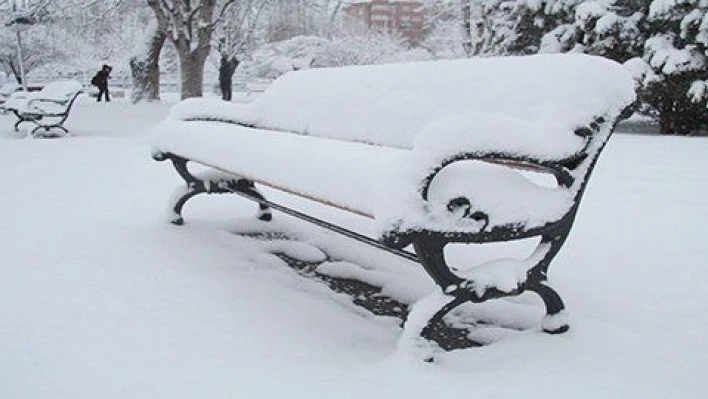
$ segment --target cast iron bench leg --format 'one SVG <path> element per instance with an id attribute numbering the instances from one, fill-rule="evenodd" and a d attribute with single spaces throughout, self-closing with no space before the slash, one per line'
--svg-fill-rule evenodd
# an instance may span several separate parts
<path id="1" fill-rule="evenodd" d="M 193 197 L 199 194 L 208 192 L 204 188 L 203 184 L 188 183 L 187 187 L 183 194 L 176 199 L 172 208 L 173 211 L 173 215 L 170 221 L 172 224 L 179 225 L 184 225 L 184 220 L 182 214 L 182 210 L 187 201 Z"/>
<path id="2" fill-rule="evenodd" d="M 30 119 L 28 119 L 22 116 L 18 111 L 13 109 L 12 111 L 18 119 L 16 123 L 14 125 L 14 130 L 15 132 L 19 132 L 19 126 L 24 122 L 28 122 L 32 120 Z"/>
<path id="3" fill-rule="evenodd" d="M 171 154 L 164 154 L 160 153 L 153 156 L 157 160 L 164 160 L 169 159 L 173 164 L 178 173 L 186 181 L 186 188 L 178 190 L 175 194 L 175 198 L 172 207 L 173 215 L 170 221 L 176 225 L 182 225 L 184 222 L 182 211 L 184 206 L 188 200 L 195 196 L 203 193 L 210 194 L 225 194 L 237 192 L 242 192 L 258 199 L 266 200 L 262 194 L 255 188 L 254 183 L 249 180 L 236 176 L 229 178 L 221 177 L 215 180 L 203 179 L 195 176 L 189 172 L 187 165 L 188 160 Z M 268 206 L 260 203 L 257 215 L 258 220 L 267 221 L 272 220 L 272 215 Z"/>
<path id="4" fill-rule="evenodd" d="M 440 287 L 445 294 L 454 298 L 435 313 L 430 319 L 420 335 L 429 340 L 445 316 L 459 306 L 467 302 L 479 303 L 494 299 L 516 296 L 526 291 L 534 292 L 541 297 L 546 309 L 546 314 L 542 323 L 543 332 L 554 334 L 559 334 L 568 331 L 567 316 L 563 302 L 558 293 L 548 285 L 546 274 L 548 266 L 560 249 L 566 239 L 569 229 L 559 229 L 556 234 L 544 235 L 537 248 L 541 255 L 535 264 L 529 270 L 527 280 L 515 290 L 506 292 L 490 286 L 481 295 L 476 293 L 472 288 L 474 282 L 465 280 L 454 274 L 445 259 L 444 247 L 450 242 L 444 238 L 422 233 L 413 239 L 413 245 L 421 263 L 427 272 Z"/>
<path id="5" fill-rule="evenodd" d="M 569 327 L 566 316 L 564 304 L 559 294 L 545 282 L 532 286 L 528 287 L 528 290 L 537 293 L 543 301 L 546 308 L 546 315 L 543 324 L 543 331 L 550 334 L 560 334 L 568 331 Z"/>
<path id="6" fill-rule="evenodd" d="M 55 124 L 57 125 L 39 125 L 34 128 L 31 132 L 31 136 L 35 137 L 37 132 L 43 129 L 44 129 L 45 133 L 50 131 L 50 129 L 55 128 L 61 129 L 64 133 L 65 135 L 69 135 L 69 131 L 64 127 L 60 124 Z"/>

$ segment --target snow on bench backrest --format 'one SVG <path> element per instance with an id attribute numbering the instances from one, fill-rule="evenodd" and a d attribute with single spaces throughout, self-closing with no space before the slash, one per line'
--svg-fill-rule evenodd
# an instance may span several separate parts
<path id="1" fill-rule="evenodd" d="M 288 73 L 275 81 L 261 97 L 249 104 L 232 104 L 201 100 L 186 101 L 173 109 L 172 118 L 230 120 L 262 128 L 289 131 L 304 134 L 412 149 L 417 134 L 427 125 L 442 118 L 467 114 L 494 114 L 504 119 L 541 126 L 551 126 L 553 131 L 570 137 L 575 128 L 585 126 L 598 116 L 613 120 L 634 98 L 634 86 L 628 72 L 619 64 L 604 58 L 575 54 L 557 54 L 514 57 L 465 59 L 307 70 Z"/>
<path id="2" fill-rule="evenodd" d="M 71 80 L 64 81 L 56 81 L 46 84 L 42 89 L 42 90 L 33 95 L 36 98 L 64 102 L 69 100 L 78 92 L 82 90 L 82 86 L 79 82 Z"/>

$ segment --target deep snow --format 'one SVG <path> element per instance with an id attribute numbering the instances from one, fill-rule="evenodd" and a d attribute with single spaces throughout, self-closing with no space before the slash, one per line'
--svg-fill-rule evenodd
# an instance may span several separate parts
<path id="1" fill-rule="evenodd" d="M 707 139 L 616 134 L 609 142 L 588 189 L 570 239 L 551 267 L 550 279 L 567 303 L 572 331 L 559 337 L 540 333 L 541 310 L 534 297 L 488 304 L 473 310 L 483 318 L 523 330 L 480 328 L 477 336 L 494 342 L 489 346 L 442 354 L 435 364 L 424 363 L 396 350 L 401 331 L 395 321 L 373 317 L 317 283 L 296 275 L 269 252 L 280 249 L 311 257 L 322 256 L 310 243 L 362 267 L 400 274 L 399 285 L 390 291 L 416 298 L 435 288 L 418 266 L 394 259 L 278 214 L 272 228 L 254 222 L 255 205 L 233 197 L 199 197 L 188 204 L 184 228 L 166 223 L 167 199 L 180 182 L 170 166 L 150 160 L 149 130 L 167 114 L 168 104 L 131 105 L 121 101 L 98 105 L 82 97 L 67 124 L 74 137 L 54 140 L 17 139 L 11 132 L 13 116 L 0 114 L 0 213 L 0 398 L 25 399 L 52 398 L 362 398 L 422 397 L 456 395 L 483 397 L 662 398 L 704 398 L 708 388 L 705 371 L 708 366 L 708 297 L 703 288 L 708 278 L 706 236 L 708 180 Z M 295 204 L 361 231 L 369 227 L 358 218 L 273 193 L 273 199 Z M 280 229 L 302 238 L 304 243 L 262 242 L 229 232 Z M 459 261 L 471 261 L 471 255 L 460 249 Z"/>

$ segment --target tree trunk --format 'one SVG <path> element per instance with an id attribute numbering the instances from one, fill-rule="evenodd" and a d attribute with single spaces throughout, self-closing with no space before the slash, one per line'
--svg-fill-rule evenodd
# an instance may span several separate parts
<path id="1" fill-rule="evenodd" d="M 166 35 L 157 29 L 148 41 L 147 50 L 144 54 L 138 54 L 130 59 L 130 64 L 133 88 L 130 100 L 134 103 L 144 100 L 151 101 L 158 101 L 160 98 L 160 91 L 159 87 L 160 81 L 159 59 L 161 51 L 166 39 Z"/>
<path id="2" fill-rule="evenodd" d="M 18 68 L 15 64 L 14 62 L 10 61 L 11 62 L 7 62 L 7 64 L 9 68 L 17 83 L 17 84 L 22 85 L 22 80 L 21 75 Z"/>
<path id="3" fill-rule="evenodd" d="M 181 87 L 181 98 L 183 99 L 203 96 L 203 87 L 204 65 L 207 57 L 198 52 L 186 53 L 178 51 L 180 63 Z"/>
<path id="4" fill-rule="evenodd" d="M 465 54 L 468 58 L 474 56 L 474 50 L 472 42 L 472 15 L 471 8 L 472 6 L 469 1 L 462 1 L 461 4 L 462 19 L 461 19 L 463 39 L 462 37 L 462 46 Z"/>
<path id="5" fill-rule="evenodd" d="M 169 32 L 169 39 L 174 45 L 179 57 L 181 80 L 181 98 L 201 97 L 203 93 L 203 86 L 204 65 L 211 48 L 211 40 L 214 28 L 214 11 L 218 0 L 181 1 L 175 0 L 147 0 L 147 4 L 154 11 L 159 29 L 166 34 Z M 222 4 L 219 15 L 223 15 L 224 11 L 235 1 L 227 1 Z"/>

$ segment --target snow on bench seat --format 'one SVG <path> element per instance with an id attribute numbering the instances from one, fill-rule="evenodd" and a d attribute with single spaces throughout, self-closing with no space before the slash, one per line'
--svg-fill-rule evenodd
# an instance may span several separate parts
<path id="1" fill-rule="evenodd" d="M 214 121 L 193 121 L 188 123 L 168 121 L 161 124 L 157 130 L 154 151 L 169 152 L 223 171 L 232 171 L 242 177 L 371 217 L 391 214 L 390 206 L 395 208 L 389 197 L 400 183 L 400 171 L 409 161 L 410 150 L 325 139 L 254 128 Z M 443 196 L 453 192 L 458 195 L 463 193 L 477 199 L 478 203 L 489 207 L 495 216 L 489 223 L 502 224 L 518 222 L 536 223 L 561 218 L 573 199 L 566 190 L 550 189 L 533 183 L 508 168 L 492 165 L 467 165 L 462 172 L 453 172 L 450 176 L 460 173 L 465 184 L 450 186 L 450 181 L 458 181 L 456 177 L 441 179 L 435 191 Z M 504 201 L 505 198 L 525 198 L 527 206 L 521 206 L 515 201 Z M 452 229 L 463 229 L 470 226 L 447 226 Z M 501 189 L 488 190 L 492 185 Z"/>
<path id="2" fill-rule="evenodd" d="M 330 202 L 340 207 L 371 216 L 375 210 L 370 199 L 382 180 L 376 178 L 407 150 L 372 146 L 359 143 L 337 141 L 253 128 L 213 121 L 195 121 L 188 123 L 167 120 L 157 127 L 153 151 L 169 152 L 224 171 L 232 171 L 243 177 L 272 186 L 280 187 L 325 202 Z"/>

